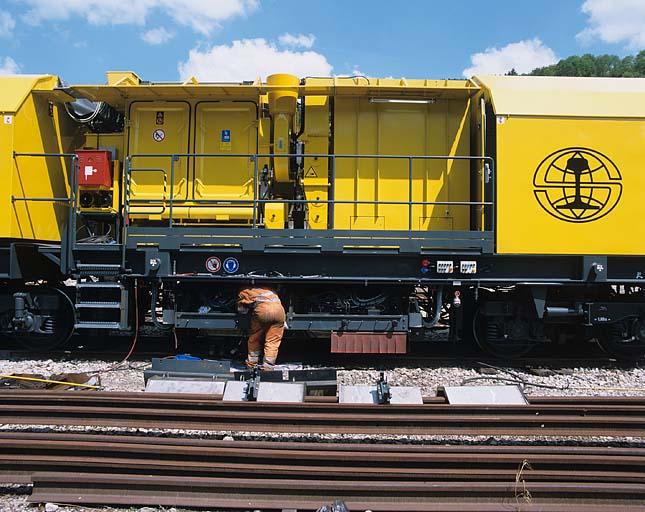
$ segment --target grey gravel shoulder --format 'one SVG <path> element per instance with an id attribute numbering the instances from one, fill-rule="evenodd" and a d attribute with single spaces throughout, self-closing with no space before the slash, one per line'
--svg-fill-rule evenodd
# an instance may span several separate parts
<path id="1" fill-rule="evenodd" d="M 494 375 L 482 374 L 475 368 L 456 365 L 433 367 L 403 367 L 386 370 L 386 375 L 391 385 L 418 386 L 424 395 L 435 395 L 438 387 L 443 386 L 504 384 L 513 381 L 521 383 L 527 395 L 544 395 L 573 396 L 584 395 L 631 396 L 645 396 L 645 369 L 637 367 L 631 368 L 587 368 L 577 367 L 553 370 L 538 375 L 527 370 L 504 368 L 497 368 Z M 100 375 L 103 388 L 108 391 L 142 391 L 144 387 L 143 371 L 149 365 L 141 362 L 126 363 L 124 367 L 115 368 L 115 361 L 100 361 L 70 360 L 58 361 L 50 359 L 42 360 L 23 359 L 19 360 L 0 360 L 0 373 L 39 373 L 45 375 L 67 372 L 82 372 Z M 360 384 L 372 384 L 379 379 L 379 368 L 341 369 L 337 372 L 339 384 L 355 385 Z"/>

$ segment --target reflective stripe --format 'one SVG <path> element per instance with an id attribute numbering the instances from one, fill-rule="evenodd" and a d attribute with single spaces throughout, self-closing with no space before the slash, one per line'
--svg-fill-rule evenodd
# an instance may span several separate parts
<path id="1" fill-rule="evenodd" d="M 274 292 L 270 291 L 263 292 L 257 295 L 254 300 L 254 304 L 261 303 L 281 302 L 279 298 Z"/>
<path id="2" fill-rule="evenodd" d="M 259 361 L 259 357 L 260 353 L 258 352 L 249 352 L 248 354 L 247 361 L 258 364 L 256 363 Z"/>

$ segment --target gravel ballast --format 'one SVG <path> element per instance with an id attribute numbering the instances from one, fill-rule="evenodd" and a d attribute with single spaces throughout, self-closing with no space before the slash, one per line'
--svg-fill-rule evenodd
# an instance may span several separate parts
<path id="1" fill-rule="evenodd" d="M 451 366 L 403 367 L 388 369 L 385 373 L 391 385 L 419 386 L 424 396 L 433 396 L 439 386 L 458 386 L 468 379 L 476 379 L 465 383 L 471 385 L 491 385 L 508 383 L 504 378 L 525 383 L 524 390 L 527 395 L 588 396 L 608 395 L 613 396 L 645 396 L 645 369 L 638 367 L 627 368 L 619 367 L 575 367 L 550 370 L 534 370 L 510 368 L 489 369 L 494 375 L 483 374 L 480 367 L 461 366 L 457 364 Z M 42 360 L 23 359 L 19 360 L 0 360 L 0 374 L 20 373 L 50 375 L 68 372 L 99 373 L 104 391 L 144 391 L 143 370 L 150 365 L 142 361 L 128 362 L 121 366 L 113 361 L 64 360 L 60 361 L 50 359 Z M 338 371 L 338 384 L 373 384 L 378 380 L 380 371 L 376 368 L 342 369 Z"/>

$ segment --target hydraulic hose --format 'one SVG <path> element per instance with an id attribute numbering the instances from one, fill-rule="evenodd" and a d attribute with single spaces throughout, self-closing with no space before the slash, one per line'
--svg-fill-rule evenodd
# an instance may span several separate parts
<path id="1" fill-rule="evenodd" d="M 441 314 L 443 303 L 443 293 L 444 289 L 443 286 L 438 288 L 435 297 L 435 308 L 434 315 L 431 321 L 423 321 L 424 328 L 429 328 L 435 326 L 439 322 Z"/>
<path id="2" fill-rule="evenodd" d="M 293 142 L 297 142 L 304 132 L 305 128 L 305 119 L 306 115 L 305 100 L 305 96 L 302 96 L 300 106 L 300 123 L 299 130 L 293 137 Z"/>
<path id="3" fill-rule="evenodd" d="M 166 326 L 160 323 L 157 317 L 157 310 L 156 312 L 158 293 L 159 289 L 157 284 L 151 289 L 151 304 L 150 308 L 151 318 L 154 325 L 158 328 L 162 330 L 167 330 L 165 331 L 171 330 L 175 326 Z"/>

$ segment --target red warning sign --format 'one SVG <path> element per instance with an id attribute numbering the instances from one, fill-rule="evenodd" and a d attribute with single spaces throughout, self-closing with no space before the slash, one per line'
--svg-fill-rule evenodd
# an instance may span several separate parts
<path id="1" fill-rule="evenodd" d="M 211 273 L 216 273 L 220 271 L 221 267 L 221 261 L 218 257 L 214 256 L 211 256 L 206 260 L 205 265 L 207 271 Z"/>

